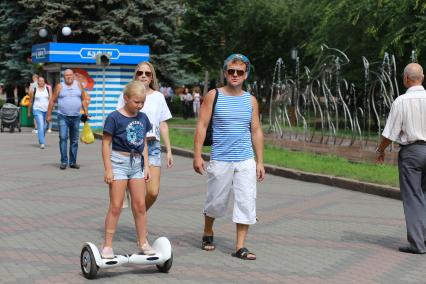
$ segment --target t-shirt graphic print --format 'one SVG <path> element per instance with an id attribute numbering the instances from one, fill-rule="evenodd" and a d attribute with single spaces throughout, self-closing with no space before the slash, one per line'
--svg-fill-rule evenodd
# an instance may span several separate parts
<path id="1" fill-rule="evenodd" d="M 116 151 L 127 152 L 133 152 L 142 153 L 144 148 L 144 140 L 146 136 L 147 132 L 151 131 L 151 124 L 146 114 L 140 111 L 135 117 L 129 117 L 125 116 L 118 111 L 112 111 L 108 116 L 105 121 L 103 132 L 112 135 L 112 150 Z"/>
<path id="2" fill-rule="evenodd" d="M 143 144 L 146 132 L 145 129 L 144 125 L 139 121 L 133 121 L 128 124 L 128 125 L 126 129 L 127 137 L 127 141 L 134 149 L 137 148 Z"/>

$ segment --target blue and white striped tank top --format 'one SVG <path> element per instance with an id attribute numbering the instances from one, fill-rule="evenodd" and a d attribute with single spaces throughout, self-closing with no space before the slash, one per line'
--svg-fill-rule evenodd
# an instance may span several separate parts
<path id="1" fill-rule="evenodd" d="M 232 96 L 226 95 L 219 90 L 219 93 L 213 116 L 213 141 L 211 153 L 211 160 L 234 162 L 242 161 L 253 158 L 254 156 L 252 145 L 250 126 L 251 122 L 253 109 L 252 106 L 250 93 L 245 92 L 240 96 Z"/>

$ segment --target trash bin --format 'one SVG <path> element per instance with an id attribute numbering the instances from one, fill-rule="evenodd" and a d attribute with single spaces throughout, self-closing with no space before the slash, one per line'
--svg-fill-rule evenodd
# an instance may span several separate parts
<path id="1" fill-rule="evenodd" d="M 20 119 L 21 126 L 32 127 L 34 126 L 34 122 L 33 115 L 31 112 L 31 116 L 27 118 L 28 108 L 27 106 L 21 106 Z"/>

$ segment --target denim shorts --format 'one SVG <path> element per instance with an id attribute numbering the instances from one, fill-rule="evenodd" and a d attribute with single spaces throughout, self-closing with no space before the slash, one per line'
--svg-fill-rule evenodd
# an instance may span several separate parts
<path id="1" fill-rule="evenodd" d="M 154 166 L 159 167 L 161 166 L 161 148 L 160 141 L 156 140 L 152 140 L 148 141 L 148 155 L 150 166 Z"/>
<path id="2" fill-rule="evenodd" d="M 113 180 L 123 180 L 140 178 L 144 178 L 143 170 L 141 166 L 142 162 L 141 160 L 141 156 L 135 156 L 132 164 L 130 160 L 130 156 L 127 156 L 115 151 L 112 151 L 111 156 L 112 167 L 113 175 Z"/>

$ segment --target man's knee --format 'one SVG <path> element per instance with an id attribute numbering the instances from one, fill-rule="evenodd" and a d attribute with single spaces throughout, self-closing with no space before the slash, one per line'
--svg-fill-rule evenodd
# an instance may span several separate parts
<path id="1" fill-rule="evenodd" d="M 224 216 L 226 212 L 227 206 L 227 204 L 219 203 L 208 203 L 210 204 L 206 204 L 204 208 L 204 215 L 213 218 L 219 218 Z"/>
<path id="2" fill-rule="evenodd" d="M 65 133 L 60 133 L 59 136 L 61 142 L 69 140 L 68 139 L 68 135 Z"/>

